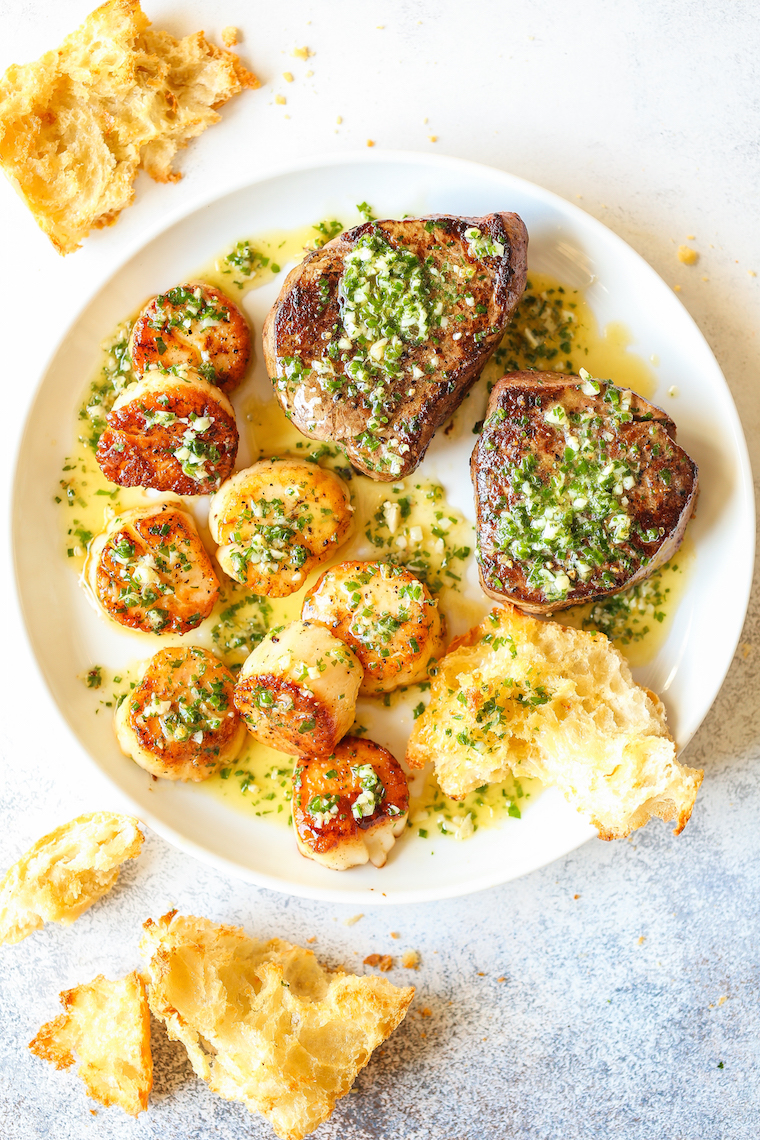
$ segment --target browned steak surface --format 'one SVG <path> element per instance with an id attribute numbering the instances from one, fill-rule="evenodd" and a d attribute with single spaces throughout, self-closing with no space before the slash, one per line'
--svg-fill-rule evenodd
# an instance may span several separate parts
<path id="1" fill-rule="evenodd" d="M 309 256 L 289 275 L 264 327 L 264 354 L 276 394 L 287 415 L 305 435 L 343 444 L 352 463 L 376 480 L 391 480 L 412 472 L 421 461 L 436 429 L 453 413 L 493 352 L 526 286 L 527 230 L 516 213 L 496 213 L 480 218 L 437 215 L 429 218 L 368 222 L 342 234 Z"/>
<path id="2" fill-rule="evenodd" d="M 529 371 L 508 374 L 495 385 L 490 398 L 483 429 L 472 455 L 471 469 L 475 492 L 480 579 L 485 592 L 496 599 L 511 601 L 527 610 L 546 613 L 615 593 L 640 581 L 669 559 L 679 547 L 698 494 L 697 465 L 675 441 L 676 426 L 666 413 L 631 391 L 588 377 Z"/>

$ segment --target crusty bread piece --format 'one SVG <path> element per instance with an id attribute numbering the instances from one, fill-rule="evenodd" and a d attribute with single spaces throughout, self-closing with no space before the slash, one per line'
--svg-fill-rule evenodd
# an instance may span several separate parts
<path id="1" fill-rule="evenodd" d="M 508 775 L 532 777 L 559 788 L 573 806 L 596 826 L 602 839 L 624 838 L 654 815 L 677 822 L 676 834 L 682 830 L 690 816 L 704 773 L 680 765 L 666 723 L 664 706 L 654 694 L 635 684 L 623 655 L 600 633 L 585 632 L 538 620 L 508 605 L 494 609 L 482 623 L 452 645 L 432 682 L 430 705 L 416 722 L 408 746 L 406 761 L 416 769 L 433 760 L 440 786 L 446 794 L 459 799 L 482 784 L 502 780 Z"/>
<path id="2" fill-rule="evenodd" d="M 177 41 L 165 32 L 148 30 L 149 22 L 137 0 L 108 0 L 56 49 L 29 64 L 10 66 L 0 82 L 0 164 L 56 248 L 64 254 L 76 249 L 91 228 L 111 224 L 134 197 L 133 183 L 139 166 L 160 182 L 181 177 L 170 169 L 175 152 L 220 118 L 215 109 L 246 87 L 258 87 L 258 80 L 241 65 L 235 54 L 210 44 L 201 31 Z"/>
<path id="3" fill-rule="evenodd" d="M 118 877 L 120 866 L 125 860 L 139 856 L 143 840 L 136 818 L 105 812 L 98 812 L 81 816 L 59 827 L 36 842 L 8 871 L 0 884 L 0 943 L 17 943 L 50 921 L 69 925 L 112 888 Z"/>
<path id="4" fill-rule="evenodd" d="M 196 1074 L 225 1099 L 242 1101 L 250 1110 L 262 1113 L 282 1140 L 301 1140 L 331 1115 L 337 1099 L 348 1093 L 359 1071 L 367 1064 L 372 1053 L 402 1021 L 414 993 L 413 987 L 398 988 L 380 977 L 361 977 L 323 970 L 311 952 L 275 938 L 265 943 L 248 937 L 241 929 L 171 912 L 158 920 L 145 922 L 141 948 L 149 976 L 148 997 L 153 1014 L 165 1022 L 170 1037 L 183 1042 Z"/>
<path id="5" fill-rule="evenodd" d="M 90 1096 L 106 1106 L 118 1105 L 134 1117 L 146 1109 L 153 1080 L 150 1040 L 150 1020 L 144 980 L 136 970 L 123 979 L 112 981 L 100 975 L 91 981 L 59 994 L 65 1011 L 43 1026 L 28 1047 L 34 1054 L 60 1068 L 68 1068 L 78 1060 L 77 1071 Z"/>

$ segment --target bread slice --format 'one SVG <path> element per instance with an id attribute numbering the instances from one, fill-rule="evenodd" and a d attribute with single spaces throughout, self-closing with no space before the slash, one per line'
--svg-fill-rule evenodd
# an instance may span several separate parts
<path id="1" fill-rule="evenodd" d="M 245 87 L 258 87 L 258 80 L 241 65 L 235 54 L 210 44 L 201 32 L 177 40 L 164 32 L 151 30 L 138 0 L 108 0 L 56 49 L 29 64 L 10 66 L 0 82 L 0 164 L 31 210 L 37 222 L 62 255 L 75 250 L 91 228 L 111 224 L 134 197 L 133 185 L 139 166 L 160 182 L 180 178 L 170 164 L 176 151 L 219 119 L 216 109 Z"/>
<path id="2" fill-rule="evenodd" d="M 432 682 L 430 705 L 414 726 L 405 759 L 415 769 L 433 760 L 439 784 L 446 794 L 459 799 L 482 784 L 501 780 L 510 775 L 532 777 L 558 787 L 568 801 L 597 828 L 602 839 L 624 838 L 655 815 L 676 823 L 679 834 L 690 816 L 704 772 L 680 765 L 666 723 L 664 706 L 654 694 L 634 683 L 625 659 L 603 634 L 577 630 L 538 620 L 509 605 L 494 609 L 482 623 L 452 645 Z"/>
<path id="3" fill-rule="evenodd" d="M 136 970 L 123 979 L 111 981 L 100 975 L 90 982 L 60 994 L 65 1012 L 43 1026 L 28 1047 L 35 1055 L 54 1064 L 59 1069 L 68 1068 L 78 1060 L 78 1073 L 90 1096 L 106 1106 L 118 1105 L 134 1117 L 146 1109 L 153 1081 L 150 1042 L 150 1019 L 144 981 Z"/>
<path id="4" fill-rule="evenodd" d="M 143 840 L 136 818 L 105 812 L 98 812 L 81 816 L 61 826 L 39 840 L 9 869 L 0 883 L 0 943 L 17 943 L 50 921 L 69 925 L 112 888 L 118 877 L 120 866 L 125 860 L 139 856 Z"/>
<path id="5" fill-rule="evenodd" d="M 275 938 L 267 942 L 249 938 L 241 929 L 171 912 L 158 920 L 145 922 L 141 948 L 149 976 L 148 997 L 153 1014 L 165 1022 L 170 1037 L 184 1044 L 195 1072 L 217 1093 L 264 1115 L 282 1140 L 301 1140 L 331 1115 L 337 1099 L 348 1093 L 359 1071 L 367 1064 L 372 1053 L 402 1021 L 414 993 L 413 987 L 398 988 L 379 976 L 358 977 L 322 969 L 312 952 Z"/>

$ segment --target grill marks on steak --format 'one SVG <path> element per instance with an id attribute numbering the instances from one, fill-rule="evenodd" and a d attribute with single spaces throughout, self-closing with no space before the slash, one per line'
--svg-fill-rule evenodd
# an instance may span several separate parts
<path id="1" fill-rule="evenodd" d="M 482 433 L 472 454 L 471 469 L 475 493 L 479 569 L 482 588 L 491 597 L 512 602 L 531 612 L 546 613 L 613 594 L 642 580 L 667 561 L 679 547 L 698 495 L 698 467 L 675 441 L 676 426 L 666 413 L 631 391 L 604 382 L 547 372 L 516 372 L 503 377 L 492 390 Z"/>
<path id="2" fill-rule="evenodd" d="M 346 232 L 313 253 L 290 273 L 264 327 L 264 353 L 276 395 L 287 415 L 306 436 L 343 443 L 353 465 L 376 480 L 391 480 L 405 476 L 419 465 L 436 429 L 454 412 L 496 348 L 526 285 L 527 230 L 516 213 L 495 213 L 479 219 L 439 215 L 421 219 L 369 222 Z M 345 280 L 348 256 L 363 240 L 374 237 L 394 250 L 407 251 L 418 260 L 432 318 L 427 336 L 416 340 L 408 328 L 399 359 L 388 366 L 368 353 L 373 341 L 347 338 L 344 325 L 345 299 L 341 299 L 341 282 Z M 473 228 L 480 231 L 486 245 L 498 242 L 504 251 L 491 256 L 464 234 Z M 368 359 L 369 381 L 350 376 L 350 368 L 362 366 Z"/>

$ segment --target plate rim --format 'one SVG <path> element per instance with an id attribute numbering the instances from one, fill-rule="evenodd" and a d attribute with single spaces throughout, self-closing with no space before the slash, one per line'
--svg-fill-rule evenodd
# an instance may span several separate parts
<path id="1" fill-rule="evenodd" d="M 458 883 L 386 896 L 381 887 L 337 890 L 284 881 L 221 856 L 184 835 L 136 801 L 100 766 L 78 739 L 59 706 L 34 647 L 21 588 L 19 559 L 16 541 L 20 510 L 19 476 L 24 446 L 46 378 L 65 341 L 99 293 L 111 284 L 127 263 L 164 233 L 210 205 L 260 184 L 308 171 L 345 166 L 394 164 L 481 172 L 498 177 L 564 213 L 577 216 L 581 225 L 590 228 L 628 257 L 632 256 L 659 287 L 668 285 L 640 253 L 607 225 L 568 199 L 526 178 L 488 164 L 450 155 L 378 148 L 369 152 L 353 150 L 324 155 L 310 154 L 288 162 L 268 165 L 255 176 L 246 175 L 227 187 L 200 193 L 167 213 L 125 246 L 107 274 L 92 285 L 50 349 L 38 371 L 13 460 L 12 496 L 9 525 L 16 604 L 22 619 L 23 636 L 57 722 L 78 751 L 118 795 L 120 799 L 139 809 L 139 818 L 174 847 L 231 876 L 283 894 L 320 901 L 381 906 L 435 901 L 474 894 L 513 880 L 494 869 L 465 884 Z M 749 516 L 754 517 L 754 485 L 744 429 L 731 390 L 709 342 L 682 300 L 674 294 L 672 299 L 676 301 L 724 388 L 740 477 L 739 500 Z M 678 751 L 681 756 L 713 706 L 731 666 L 747 613 L 753 578 L 756 535 L 754 526 L 747 539 L 749 549 L 742 581 L 733 583 L 733 594 L 741 593 L 743 616 L 730 654 L 701 716 Z M 550 855 L 516 878 L 524 877 L 569 854 L 595 836 L 590 824 L 588 838 L 580 838 L 560 855 Z"/>

